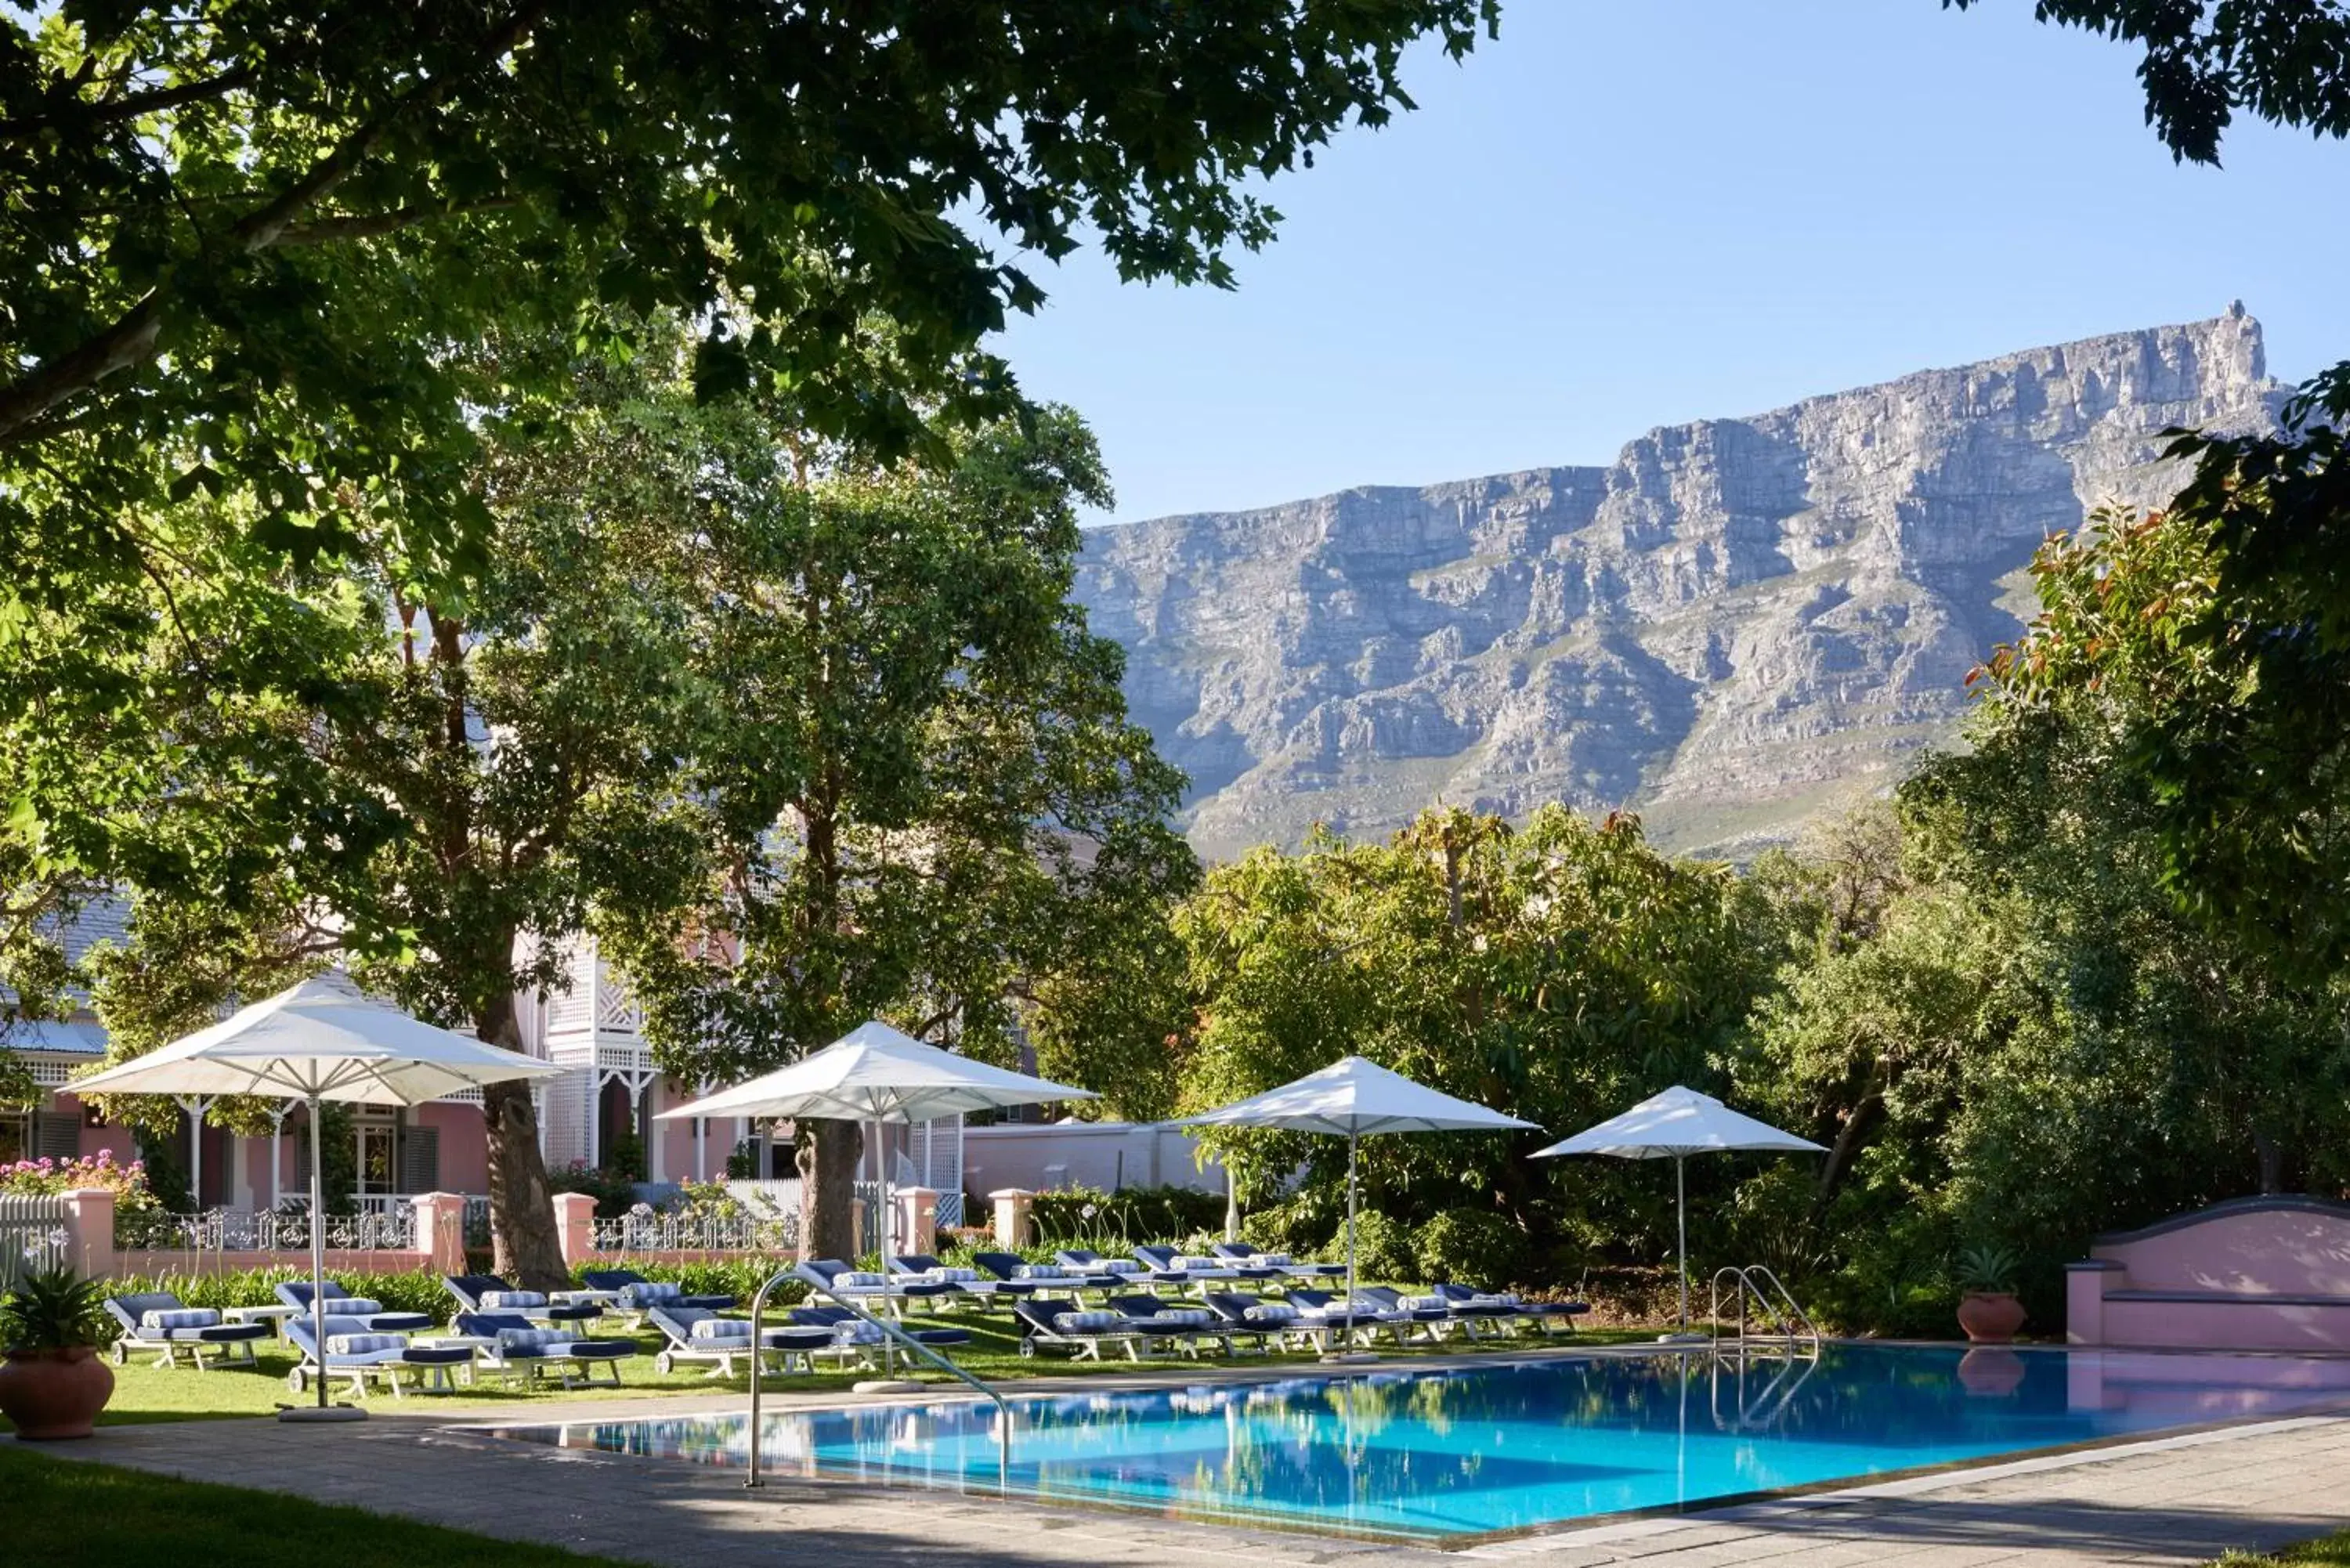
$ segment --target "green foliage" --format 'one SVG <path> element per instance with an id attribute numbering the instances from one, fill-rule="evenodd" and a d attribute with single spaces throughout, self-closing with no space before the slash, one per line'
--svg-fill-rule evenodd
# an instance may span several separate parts
<path id="1" fill-rule="evenodd" d="M 1490 1210 L 1458 1208 L 1439 1212 L 1418 1228 L 1412 1242 L 1413 1278 L 1423 1282 L 1464 1283 L 1479 1289 L 1499 1290 L 1524 1282 L 1526 1236 L 1504 1217 Z"/>
<path id="2" fill-rule="evenodd" d="M 1675 1082 L 1718 1089 L 1751 1007 L 1793 948 L 1783 911 L 1724 867 L 1671 860 L 1649 848 L 1631 816 L 1594 823 L 1553 807 L 1521 828 L 1458 810 L 1432 811 L 1387 846 L 1354 845 L 1319 836 L 1294 857 L 1264 848 L 1217 871 L 1176 913 L 1202 1027 L 1184 1092 L 1187 1109 L 1222 1104 L 1359 1054 L 1440 1089 L 1559 1131 L 1592 1124 Z M 1578 1162 L 1566 1177 L 1525 1157 L 1544 1139 L 1533 1133 L 1369 1137 L 1358 1148 L 1366 1207 L 1409 1231 L 1448 1210 L 1486 1209 L 1518 1233 L 1520 1255 L 1549 1259 L 1604 1234 L 1624 1257 L 1650 1262 L 1669 1255 L 1673 1235 L 1670 1183 L 1614 1162 Z M 1282 1203 L 1281 1243 L 1327 1242 L 1344 1216 L 1345 1140 L 1246 1129 L 1214 1129 L 1205 1137 L 1232 1163 L 1249 1210 Z M 1706 1209 L 1738 1176 L 1736 1160 L 1690 1169 L 1693 1206 Z M 1417 1264 L 1409 1241 L 1399 1241 L 1389 1265 L 1409 1272 Z"/>
<path id="3" fill-rule="evenodd" d="M 1041 1241 L 1054 1247 L 1080 1247 L 1119 1251 L 1138 1243 L 1173 1242 L 1222 1224 L 1225 1205 L 1222 1195 L 1171 1185 L 1125 1189 L 1114 1194 L 1084 1186 L 1037 1192 L 1031 1212 Z"/>
<path id="4" fill-rule="evenodd" d="M 1958 1254 L 1954 1272 L 1954 1282 L 1961 1292 L 2000 1293 L 2012 1293 L 2015 1286 L 2019 1260 L 2013 1252 L 1999 1246 L 1980 1246 L 1964 1249 Z"/>
<path id="5" fill-rule="evenodd" d="M 1357 1275 L 1361 1282 L 1409 1282 L 1419 1279 L 1416 1250 L 1416 1228 L 1380 1210 L 1365 1209 L 1357 1216 L 1355 1235 Z M 1346 1257 L 1346 1235 L 1343 1221 L 1335 1241 L 1334 1254 L 1340 1262 Z"/>
<path id="6" fill-rule="evenodd" d="M 613 1137 L 603 1149 L 603 1166 L 607 1171 L 630 1181 L 641 1182 L 646 1179 L 646 1151 L 643 1140 L 632 1131 Z"/>
<path id="7" fill-rule="evenodd" d="M 45 1350 L 102 1345 L 112 1337 L 105 1332 L 109 1319 L 102 1303 L 107 1293 L 102 1282 L 81 1279 L 68 1268 L 57 1267 L 26 1273 L 0 1303 L 0 1350 Z"/>
<path id="8" fill-rule="evenodd" d="M 2035 14 L 2043 21 L 2076 27 L 2137 46 L 2143 52 L 2137 74 L 2146 92 L 2146 119 L 2177 160 L 2217 164 L 2220 141 L 2238 108 L 2248 109 L 2262 119 L 2337 138 L 2350 133 L 2350 15 L 2333 0 L 2313 5 L 2304 0 L 2183 0 L 2151 5 L 2134 0 L 2036 0 Z M 1942 0 L 1946 7 L 1967 8 L 1981 0 Z"/>
<path id="9" fill-rule="evenodd" d="M 54 1196 L 79 1189 L 107 1189 L 113 1193 L 117 1216 L 152 1212 L 162 1206 L 149 1181 L 145 1162 L 137 1159 L 125 1164 L 115 1162 L 110 1150 L 101 1149 L 96 1155 L 63 1160 L 46 1158 L 0 1165 L 0 1195 Z"/>
<path id="10" fill-rule="evenodd" d="M 547 1182 L 551 1193 L 583 1192 L 596 1197 L 596 1217 L 613 1220 L 626 1214 L 638 1201 L 633 1177 L 610 1166 L 590 1167 L 577 1160 L 567 1166 L 548 1170 Z"/>

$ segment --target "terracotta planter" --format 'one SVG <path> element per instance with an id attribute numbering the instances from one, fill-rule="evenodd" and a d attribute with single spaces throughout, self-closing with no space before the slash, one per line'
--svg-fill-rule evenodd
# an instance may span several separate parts
<path id="1" fill-rule="evenodd" d="M 30 1440 L 84 1438 L 92 1436 L 94 1418 L 107 1406 L 114 1388 L 114 1376 L 92 1345 L 57 1349 L 11 1351 L 0 1367 L 0 1409 L 16 1426 L 18 1438 Z"/>
<path id="2" fill-rule="evenodd" d="M 1957 1313 L 1960 1324 L 1970 1341 L 1985 1344 L 2003 1344 L 2011 1342 L 2027 1316 L 2016 1296 L 2009 1293 L 1970 1292 L 1963 1295 Z"/>

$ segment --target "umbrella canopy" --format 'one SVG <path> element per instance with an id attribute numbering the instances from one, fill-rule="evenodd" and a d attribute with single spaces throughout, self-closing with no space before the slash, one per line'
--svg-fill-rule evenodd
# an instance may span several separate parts
<path id="1" fill-rule="evenodd" d="M 1482 1130 L 1539 1129 L 1534 1125 L 1445 1094 L 1352 1054 L 1325 1069 L 1247 1099 L 1172 1123 L 1180 1127 L 1247 1126 L 1343 1136 L 1348 1139 L 1347 1284 L 1349 1303 L 1355 1295 L 1358 1140 L 1365 1135 Z"/>
<path id="2" fill-rule="evenodd" d="M 330 970 L 151 1053 L 72 1083 L 72 1092 L 216 1096 L 240 1095 L 411 1106 L 493 1082 L 558 1075 L 562 1068 L 422 1022 L 386 1002 L 366 995 L 346 973 Z"/>
<path id="3" fill-rule="evenodd" d="M 389 1003 L 369 996 L 345 973 L 328 971 L 139 1058 L 71 1082 L 72 1092 L 301 1097 L 309 1109 L 313 1338 L 320 1358 L 317 1413 L 328 1412 L 325 1318 L 323 1159 L 318 1142 L 322 1100 L 411 1106 L 484 1084 L 557 1075 L 560 1067 L 423 1023 Z M 354 1419 L 363 1413 L 346 1407 L 334 1414 Z"/>
<path id="4" fill-rule="evenodd" d="M 882 1122 L 917 1122 L 975 1110 L 1096 1096 L 1092 1092 L 1002 1069 L 917 1041 L 878 1020 L 861 1025 L 840 1040 L 797 1063 L 660 1114 L 661 1118 L 741 1116 L 756 1118 L 806 1117 Z"/>
<path id="5" fill-rule="evenodd" d="M 1532 1124 L 1440 1092 L 1358 1056 L 1351 1056 L 1289 1084 L 1210 1112 L 1179 1120 L 1175 1126 L 1253 1126 L 1353 1137 L 1396 1133 L 1534 1128 Z"/>
<path id="6" fill-rule="evenodd" d="M 1678 1158 L 1699 1153 L 1730 1150 L 1772 1150 L 1788 1152 L 1826 1152 L 1818 1145 L 1734 1111 L 1711 1096 L 1677 1085 L 1650 1097 L 1622 1114 L 1536 1152 L 1535 1158 L 1574 1155 L 1603 1155 L 1627 1158 Z"/>
<path id="7" fill-rule="evenodd" d="M 1583 1154 L 1637 1159 L 1669 1158 L 1675 1160 L 1680 1324 L 1688 1327 L 1689 1285 L 1686 1263 L 1686 1205 L 1683 1162 L 1688 1155 L 1736 1150 L 1794 1152 L 1827 1152 L 1821 1146 L 1730 1109 L 1719 1100 L 1678 1085 L 1600 1124 L 1536 1152 L 1533 1158 Z"/>
<path id="8" fill-rule="evenodd" d="M 879 1021 L 868 1021 L 833 1044 L 791 1065 L 660 1114 L 661 1118 L 737 1116 L 760 1118 L 810 1117 L 876 1123 L 874 1143 L 881 1197 L 879 1239 L 885 1273 L 891 1247 L 889 1160 L 881 1154 L 879 1124 L 924 1121 L 979 1109 L 1097 1097 L 1092 1092 L 1004 1070 L 921 1043 Z"/>

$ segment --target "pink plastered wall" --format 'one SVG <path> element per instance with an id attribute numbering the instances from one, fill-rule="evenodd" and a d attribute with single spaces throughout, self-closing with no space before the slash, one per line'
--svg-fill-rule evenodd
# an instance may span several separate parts
<path id="1" fill-rule="evenodd" d="M 2350 1216 L 2320 1209 L 2251 1208 L 2231 1211 L 2224 1206 L 2199 1222 L 2151 1234 L 2142 1232 L 2100 1240 L 2090 1250 L 2094 1258 L 2123 1264 L 2130 1289 L 2265 1294 L 2350 1296 Z"/>
<path id="2" fill-rule="evenodd" d="M 418 1107 L 412 1114 L 413 1124 L 438 1129 L 438 1188 L 444 1191 L 465 1194 L 484 1194 L 488 1191 L 486 1129 L 481 1110 L 472 1105 L 435 1103 Z"/>

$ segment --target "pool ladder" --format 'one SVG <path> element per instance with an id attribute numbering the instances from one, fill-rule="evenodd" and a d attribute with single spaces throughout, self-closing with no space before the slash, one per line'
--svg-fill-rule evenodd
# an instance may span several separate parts
<path id="1" fill-rule="evenodd" d="M 901 1345 L 915 1357 L 932 1364 L 983 1395 L 996 1406 L 1000 1490 L 1008 1490 L 1014 1417 L 1009 1401 L 993 1386 L 906 1332 L 899 1324 L 867 1311 L 863 1305 L 840 1294 L 822 1274 L 803 1264 L 777 1272 L 761 1284 L 752 1303 L 747 1467 L 744 1487 L 756 1490 L 764 1484 L 760 1473 L 762 1368 L 761 1333 L 767 1299 L 775 1287 L 794 1279 L 806 1285 L 812 1293 L 827 1298 L 858 1320 L 879 1331 L 885 1347 Z"/>
<path id="2" fill-rule="evenodd" d="M 1735 1307 L 1735 1332 L 1727 1337 L 1742 1352 L 1749 1346 L 1766 1346 L 1804 1351 L 1816 1358 L 1821 1345 L 1820 1333 L 1776 1274 L 1764 1264 L 1723 1267 L 1714 1274 L 1711 1283 L 1709 1316 L 1717 1350 L 1724 1340 L 1725 1282 Z"/>

